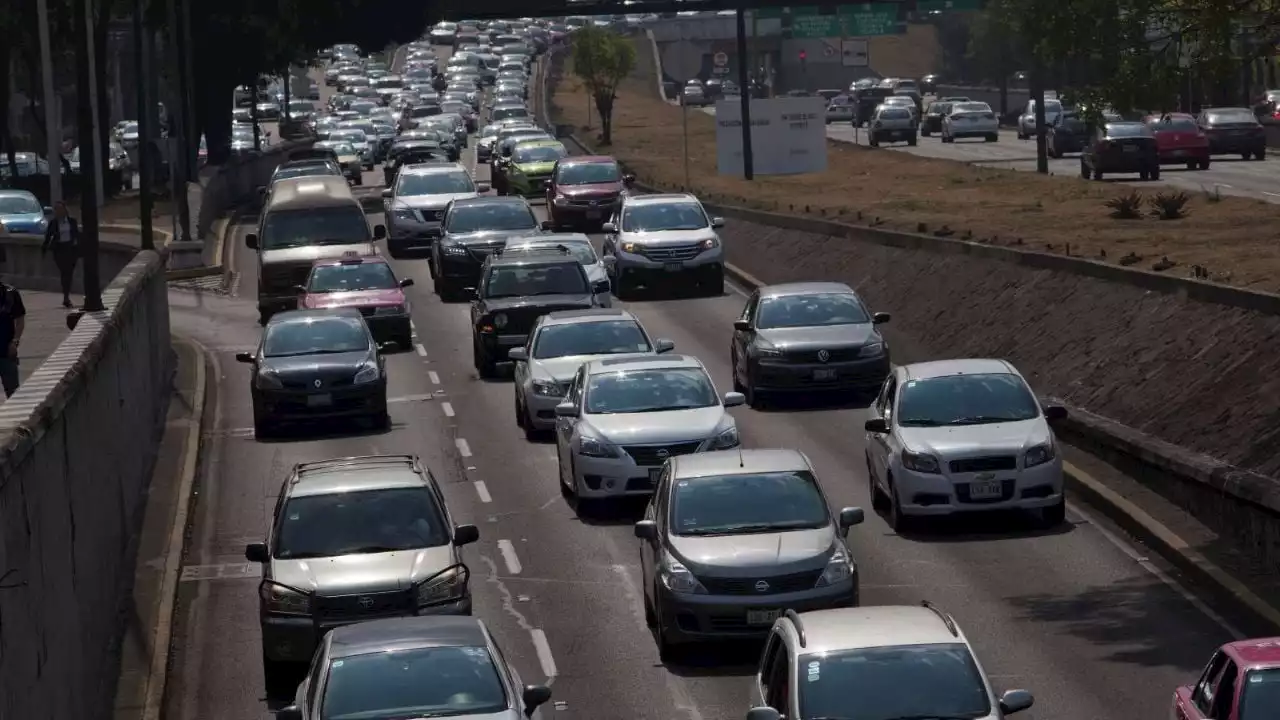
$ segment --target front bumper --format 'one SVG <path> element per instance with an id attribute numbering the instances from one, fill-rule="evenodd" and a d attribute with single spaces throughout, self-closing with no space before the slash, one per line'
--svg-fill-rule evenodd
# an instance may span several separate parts
<path id="1" fill-rule="evenodd" d="M 841 362 L 817 363 L 790 363 L 783 359 L 757 358 L 750 367 L 753 390 L 774 393 L 798 393 L 820 391 L 845 391 L 879 389 L 891 370 L 890 356 L 886 353 L 877 357 Z"/>
<path id="2" fill-rule="evenodd" d="M 477 333 L 477 337 L 480 345 L 486 355 L 496 362 L 507 362 L 509 351 L 514 348 L 523 346 L 527 342 L 528 334 Z"/>
<path id="3" fill-rule="evenodd" d="M 556 224 L 573 226 L 582 225 L 597 225 L 608 221 L 621 204 L 621 198 L 613 200 L 597 201 L 579 201 L 563 199 L 553 201 L 549 206 L 549 211 Z"/>
<path id="4" fill-rule="evenodd" d="M 858 606 L 860 601 L 856 568 L 852 578 L 832 586 L 770 595 L 710 595 L 675 593 L 656 583 L 656 605 L 662 618 L 665 640 L 674 643 L 689 643 L 721 638 L 748 638 L 766 635 L 778 614 L 784 609 L 792 609 L 798 612 Z"/>
<path id="5" fill-rule="evenodd" d="M 304 663 L 310 661 L 317 646 L 327 632 L 338 627 L 378 619 L 435 615 L 454 616 L 470 616 L 472 612 L 472 601 L 469 593 L 461 599 L 439 605 L 423 608 L 413 614 L 382 614 L 366 617 L 353 617 L 340 620 L 324 620 L 303 616 L 266 615 L 260 618 L 263 652 L 267 658 L 274 661 Z"/>
<path id="6" fill-rule="evenodd" d="M 384 377 L 374 382 L 335 388 L 330 387 L 313 390 L 307 389 L 267 389 L 253 388 L 252 393 L 255 415 L 272 422 L 292 422 L 369 416 L 381 412 L 386 412 L 386 381 Z"/>
<path id="7" fill-rule="evenodd" d="M 936 516 L 956 513 L 1001 510 L 1035 510 L 1054 506 L 1063 500 L 1063 471 L 1061 458 L 1056 459 L 1035 467 L 1018 470 L 989 473 L 951 475 L 950 473 L 934 474 L 919 473 L 902 467 L 900 463 L 894 468 L 894 481 L 903 513 L 915 516 Z M 991 475 L 995 477 L 979 479 L 982 475 Z"/>
<path id="8" fill-rule="evenodd" d="M 574 454 L 571 466 L 573 483 L 578 496 L 588 498 L 616 498 L 626 496 L 647 496 L 652 495 L 662 465 L 639 465 L 626 450 L 620 452 L 621 457 L 603 458 Z M 710 443 L 695 438 L 686 442 L 701 442 L 700 451 Z"/>
<path id="9" fill-rule="evenodd" d="M 630 253 L 617 249 L 611 257 L 615 276 L 619 279 L 644 279 L 664 278 L 673 279 L 692 274 L 710 274 L 723 272 L 724 258 L 723 245 L 704 250 L 691 258 L 679 260 L 664 260 L 651 258 L 639 253 Z"/>

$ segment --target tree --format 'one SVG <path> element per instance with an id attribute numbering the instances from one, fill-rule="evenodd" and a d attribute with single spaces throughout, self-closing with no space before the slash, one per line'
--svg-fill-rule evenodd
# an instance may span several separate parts
<path id="1" fill-rule="evenodd" d="M 612 115 L 619 82 L 630 74 L 634 66 L 636 55 L 634 46 L 630 40 L 609 30 L 588 24 L 573 34 L 572 42 L 573 73 L 583 82 L 595 104 L 601 121 L 601 145 L 610 145 L 612 137 Z"/>

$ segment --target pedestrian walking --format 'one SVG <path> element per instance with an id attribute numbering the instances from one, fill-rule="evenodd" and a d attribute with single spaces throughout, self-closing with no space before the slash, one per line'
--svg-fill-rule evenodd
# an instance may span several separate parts
<path id="1" fill-rule="evenodd" d="M 69 216 L 64 202 L 58 202 L 54 207 L 54 219 L 46 231 L 41 254 L 52 252 L 54 261 L 58 269 L 64 307 L 69 309 L 73 306 L 70 298 L 75 270 L 80 254 L 80 229 L 76 220 Z"/>
<path id="2" fill-rule="evenodd" d="M 6 397 L 10 396 L 18 389 L 20 380 L 18 350 L 25 327 L 26 310 L 19 291 L 15 288 L 0 280 L 0 378 Z"/>

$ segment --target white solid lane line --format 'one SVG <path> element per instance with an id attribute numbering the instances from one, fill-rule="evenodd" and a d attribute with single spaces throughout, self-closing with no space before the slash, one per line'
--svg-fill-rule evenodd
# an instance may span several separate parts
<path id="1" fill-rule="evenodd" d="M 522 572 L 522 566 L 516 553 L 513 543 L 509 540 L 501 539 L 497 543 L 500 552 L 509 573 L 516 576 Z"/>
<path id="2" fill-rule="evenodd" d="M 444 413 L 447 417 L 455 417 L 455 412 L 453 406 L 448 402 L 443 402 L 441 406 Z"/>
<path id="3" fill-rule="evenodd" d="M 492 498 L 483 480 L 480 481 L 475 481 L 473 485 L 480 500 L 484 503 L 492 503 Z"/>
<path id="4" fill-rule="evenodd" d="M 436 371 L 429 371 L 428 373 L 431 383 L 437 385 L 441 384 L 439 376 Z"/>
<path id="5" fill-rule="evenodd" d="M 467 441 L 462 438 L 455 439 L 455 443 L 462 458 L 468 458 L 472 456 L 472 451 Z"/>
<path id="6" fill-rule="evenodd" d="M 542 629 L 535 628 L 530 632 L 537 656 L 543 672 L 550 681 L 557 676 L 558 672 L 554 658 L 545 633 Z"/>

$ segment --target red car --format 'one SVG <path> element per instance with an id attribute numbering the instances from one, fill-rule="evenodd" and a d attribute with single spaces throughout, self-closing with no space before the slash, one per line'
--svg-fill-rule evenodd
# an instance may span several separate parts
<path id="1" fill-rule="evenodd" d="M 557 162 L 546 185 L 546 200 L 550 225 L 553 230 L 585 229 L 599 231 L 604 223 L 608 222 L 621 204 L 621 197 L 634 182 L 634 175 L 624 175 L 617 161 L 609 156 L 578 156 L 570 158 L 563 158 Z"/>
<path id="2" fill-rule="evenodd" d="M 1280 713 L 1280 636 L 1238 641 L 1225 644 L 1216 651 L 1202 672 L 1195 685 L 1179 687 L 1174 693 L 1172 717 L 1176 720 L 1274 720 Z"/>
<path id="3" fill-rule="evenodd" d="M 1188 170 L 1207 170 L 1210 165 L 1210 150 L 1209 139 L 1200 128 L 1194 116 L 1187 114 L 1172 113 L 1159 116 L 1149 116 L 1144 120 L 1156 136 L 1160 164 L 1185 164 Z"/>
<path id="4" fill-rule="evenodd" d="M 315 262 L 305 284 L 298 287 L 300 308 L 329 308 L 350 307 L 359 308 L 375 338 L 380 342 L 392 341 L 404 349 L 413 344 L 409 303 L 403 289 L 414 284 L 411 278 L 397 280 L 387 260 L 376 256 L 349 256 L 338 259 L 319 260 Z"/>

